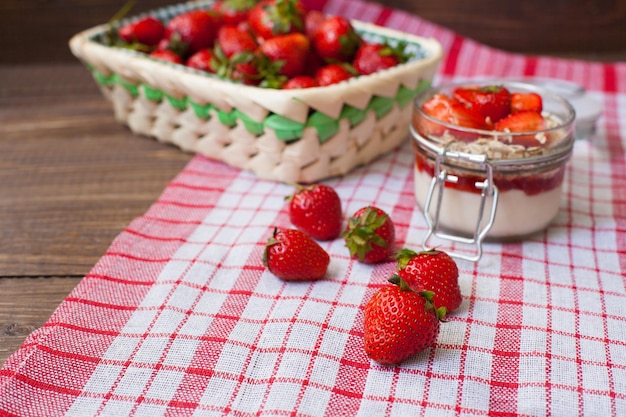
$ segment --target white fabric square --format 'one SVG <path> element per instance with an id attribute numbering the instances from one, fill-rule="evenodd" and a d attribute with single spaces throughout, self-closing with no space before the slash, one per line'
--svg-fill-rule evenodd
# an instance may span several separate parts
<path id="1" fill-rule="evenodd" d="M 108 417 L 114 417 L 125 416 L 130 415 L 132 409 L 135 405 L 135 402 L 130 402 L 120 401 L 112 399 L 106 402 L 105 406 L 100 414 L 101 416 Z"/>
<path id="2" fill-rule="evenodd" d="M 292 382 L 303 381 L 306 377 L 310 365 L 311 357 L 312 355 L 298 352 L 289 352 L 281 357 L 277 375 L 277 378 L 283 378 Z"/>
<path id="3" fill-rule="evenodd" d="M 331 308 L 330 304 L 326 302 L 322 302 L 314 300 L 308 298 L 302 306 L 298 314 L 298 318 L 305 320 L 310 320 L 318 323 L 322 323 L 326 322 L 329 313 Z"/>
<path id="4" fill-rule="evenodd" d="M 580 334 L 584 336 L 601 339 L 605 339 L 604 325 L 604 321 L 603 317 L 596 315 L 589 314 L 581 312 L 578 316 L 579 322 Z"/>
<path id="5" fill-rule="evenodd" d="M 203 243 L 207 243 L 211 241 L 219 229 L 219 226 L 215 224 L 199 224 L 193 231 L 187 239 L 190 242 Z"/>
<path id="6" fill-rule="evenodd" d="M 531 305 L 524 305 L 522 315 L 522 325 L 525 327 L 531 327 L 539 329 L 544 332 L 547 327 L 548 311 L 545 307 L 544 308 L 545 304 L 541 302 L 541 306 Z"/>
<path id="7" fill-rule="evenodd" d="M 474 377 L 472 378 L 466 378 L 464 383 L 467 383 L 468 379 L 472 379 L 488 381 L 490 376 L 493 358 L 489 351 L 467 349 L 466 353 L 466 357 L 464 365 L 463 374 L 469 377 Z"/>
<path id="8" fill-rule="evenodd" d="M 205 247 L 205 243 L 195 243 L 187 242 L 179 247 L 179 248 L 174 255 L 173 258 L 179 260 L 192 260 L 196 258 L 202 251 Z"/>
<path id="9" fill-rule="evenodd" d="M 149 404 L 142 402 L 137 408 L 135 414 L 138 417 L 157 417 L 165 415 L 167 411 L 167 405 L 163 404 L 164 405 L 158 404 Z"/>
<path id="10" fill-rule="evenodd" d="M 216 408 L 225 407 L 230 400 L 238 384 L 237 378 L 229 379 L 222 378 L 218 376 L 214 376 L 209 381 L 199 402 L 199 404 Z"/>
<path id="11" fill-rule="evenodd" d="M 566 386 L 576 387 L 578 383 L 577 374 L 577 367 L 575 362 L 558 358 L 553 358 L 551 361 L 550 368 L 551 372 L 550 379 L 553 385 L 568 387 Z"/>
<path id="12" fill-rule="evenodd" d="M 572 335 L 568 335 L 556 333 L 553 332 L 551 342 L 551 351 L 553 356 L 567 358 L 575 359 L 577 355 L 576 352 L 576 342 Z"/>
<path id="13" fill-rule="evenodd" d="M 520 353 L 523 354 L 528 353 L 532 354 L 538 352 L 545 352 L 547 343 L 547 333 L 543 329 L 525 328 L 521 328 L 520 345 Z"/>
<path id="14" fill-rule="evenodd" d="M 155 364 L 159 362 L 164 349 L 169 341 L 169 337 L 163 337 L 148 335 L 142 342 L 136 352 L 132 359 L 134 363 Z"/>
<path id="15" fill-rule="evenodd" d="M 438 404 L 453 407 L 456 401 L 456 395 L 451 395 L 458 391 L 458 379 L 440 378 L 436 376 L 432 376 L 429 381 L 428 401 Z"/>
<path id="16" fill-rule="evenodd" d="M 297 411 L 304 416 L 309 416 L 321 415 L 328 408 L 331 395 L 331 391 L 324 389 L 319 389 L 310 385 L 307 386 L 303 395 Z"/>
<path id="17" fill-rule="evenodd" d="M 138 367 L 131 365 L 124 370 L 124 373 L 119 383 L 114 390 L 114 394 L 124 396 L 132 397 L 136 398 L 140 396 L 144 388 L 147 384 L 152 375 L 153 369 L 146 367 Z"/>
<path id="18" fill-rule="evenodd" d="M 318 351 L 322 354 L 337 358 L 341 357 L 348 339 L 349 339 L 350 335 L 346 332 L 337 331 L 333 329 L 325 329 L 322 341 Z"/>
<path id="19" fill-rule="evenodd" d="M 244 371 L 245 361 L 250 352 L 249 348 L 227 342 L 223 344 L 221 352 L 217 363 L 215 367 L 214 371 L 219 373 L 221 372 L 232 375 L 241 375 Z"/>
<path id="20" fill-rule="evenodd" d="M 234 411 L 245 413 L 253 414 L 258 411 L 261 404 L 267 388 L 267 384 L 259 384 L 242 382 L 232 407 Z"/>
<path id="21" fill-rule="evenodd" d="M 157 373 L 151 383 L 145 396 L 148 398 L 158 399 L 167 401 L 173 399 L 178 388 L 184 376 L 184 372 L 179 372 L 161 369 Z"/>
<path id="22" fill-rule="evenodd" d="M 182 321 L 186 320 L 186 315 L 184 312 L 180 312 L 169 310 L 163 310 L 155 321 L 154 326 L 150 329 L 150 333 L 154 334 L 165 333 L 172 333 L 176 331 Z"/>
<path id="23" fill-rule="evenodd" d="M 283 344 L 288 331 L 289 323 L 281 321 L 274 321 L 264 324 L 263 331 L 257 345 L 259 348 L 268 349 L 274 349 L 282 347 Z"/>
<path id="24" fill-rule="evenodd" d="M 328 388 L 332 388 L 338 373 L 340 364 L 338 361 L 330 359 L 320 355 L 315 357 L 315 360 L 311 373 L 310 380 L 315 383 Z"/>
<path id="25" fill-rule="evenodd" d="M 261 320 L 261 318 L 267 317 L 273 306 L 274 300 L 270 298 L 258 296 L 253 293 L 248 300 L 245 308 L 241 314 L 241 319 L 256 320 Z"/>
<path id="26" fill-rule="evenodd" d="M 215 270 L 215 265 L 204 262 L 194 262 L 184 274 L 183 278 L 183 282 L 187 282 L 191 284 L 196 285 L 200 287 L 204 286 L 210 278 L 212 278 L 213 271 Z"/>
<path id="27" fill-rule="evenodd" d="M 138 345 L 141 339 L 140 337 L 134 337 L 119 335 L 112 342 L 109 346 L 106 351 L 103 355 L 103 360 L 109 360 L 124 361 L 129 359 L 137 345 Z M 141 332 L 137 332 L 138 334 L 143 333 Z"/>
<path id="28" fill-rule="evenodd" d="M 489 394 L 490 390 L 489 379 L 474 380 L 466 377 L 463 381 L 463 388 L 461 402 L 461 407 L 471 410 L 489 410 Z"/>
<path id="29" fill-rule="evenodd" d="M 329 326 L 340 329 L 348 331 L 354 327 L 355 323 L 355 318 L 359 312 L 354 308 L 346 306 L 337 305 L 334 309 L 329 321 Z"/>
<path id="30" fill-rule="evenodd" d="M 240 243 L 233 247 L 226 253 L 222 263 L 222 267 L 243 267 L 250 262 L 249 261 L 250 254 L 253 253 L 257 246 L 255 242 L 259 239 L 255 237 L 242 239 L 245 241 L 254 243 Z M 260 236 L 259 229 L 246 229 L 243 233 L 247 235 L 251 235 L 256 231 Z"/>
<path id="31" fill-rule="evenodd" d="M 255 350 L 253 353 L 249 363 L 245 370 L 245 376 L 253 382 L 260 382 L 269 380 L 274 372 L 274 368 L 278 360 L 279 354 L 274 351 L 265 351 Z M 256 384 L 260 386 L 265 384 Z"/>
<path id="32" fill-rule="evenodd" d="M 338 282 L 330 280 L 320 280 L 313 286 L 309 295 L 309 298 L 313 299 L 317 299 L 329 301 L 334 301 L 336 298 L 339 291 L 343 290 L 343 286 Z"/>
<path id="33" fill-rule="evenodd" d="M 200 340 L 191 339 L 178 336 L 172 341 L 166 356 L 163 362 L 164 364 L 184 369 L 191 365 L 195 352 L 200 343 Z"/>
<path id="34" fill-rule="evenodd" d="M 496 331 L 495 327 L 484 324 L 480 324 L 475 322 L 471 324 L 468 342 L 470 346 L 474 346 L 484 348 L 489 350 L 493 348 L 494 344 L 495 337 Z M 490 318 L 492 319 L 497 316 L 494 315 Z M 490 303 L 485 305 L 491 306 Z M 475 321 L 478 318 L 474 317 Z M 474 314 L 477 312 L 474 310 Z"/>
<path id="35" fill-rule="evenodd" d="M 582 383 L 584 387 L 590 390 L 603 390 L 607 391 L 606 393 L 607 395 L 610 388 L 608 371 L 606 366 L 598 364 L 588 364 L 584 363 L 581 365 L 582 373 Z"/>
<path id="36" fill-rule="evenodd" d="M 194 314 L 202 314 L 201 319 L 206 320 L 206 316 L 215 315 L 219 311 L 227 297 L 227 294 L 216 292 L 204 292 L 194 309 Z"/>
<path id="37" fill-rule="evenodd" d="M 266 408 L 270 410 L 280 410 L 289 411 L 293 410 L 296 404 L 300 389 L 300 385 L 286 382 L 275 382 L 269 386 L 269 392 L 267 398 Z"/>
<path id="38" fill-rule="evenodd" d="M 175 281 L 179 279 L 184 276 L 186 271 L 190 267 L 190 262 L 178 260 L 170 260 L 164 267 L 158 277 L 158 281 Z"/>
<path id="39" fill-rule="evenodd" d="M 200 293 L 200 290 L 183 284 L 179 284 L 175 289 L 169 300 L 167 301 L 167 305 L 175 307 L 182 310 L 189 310 L 193 305 Z"/>
<path id="40" fill-rule="evenodd" d="M 320 328 L 318 325 L 296 322 L 290 332 L 286 346 L 289 349 L 295 349 L 312 350 L 318 337 L 320 332 Z"/>
<path id="41" fill-rule="evenodd" d="M 235 342 L 240 342 L 244 344 L 253 344 L 258 334 L 262 327 L 260 323 L 254 323 L 243 321 L 238 321 L 229 335 L 228 340 Z"/>
<path id="42" fill-rule="evenodd" d="M 174 284 L 170 282 L 165 282 L 159 281 L 154 284 L 144 298 L 141 303 L 141 307 L 146 308 L 156 308 L 160 307 L 173 289 L 174 288 Z"/>

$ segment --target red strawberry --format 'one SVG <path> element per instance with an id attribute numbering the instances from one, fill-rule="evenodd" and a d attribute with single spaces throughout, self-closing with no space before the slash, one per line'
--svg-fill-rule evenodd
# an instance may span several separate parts
<path id="1" fill-rule="evenodd" d="M 414 292 L 430 291 L 434 293 L 433 302 L 437 308 L 444 307 L 448 313 L 454 311 L 460 306 L 462 299 L 460 288 L 458 282 L 459 271 L 456 263 L 448 254 L 442 251 L 434 250 L 425 251 L 417 253 L 409 249 L 401 249 L 396 256 L 398 263 L 398 275 Z"/>
<path id="2" fill-rule="evenodd" d="M 511 112 L 515 113 L 515 112 L 528 110 L 537 112 L 541 112 L 543 109 L 543 103 L 542 98 L 539 94 L 535 93 L 511 93 Z"/>
<path id="3" fill-rule="evenodd" d="M 395 238 L 395 227 L 393 222 L 389 216 L 382 210 L 373 206 L 367 206 L 356 211 L 348 221 L 348 225 L 342 236 L 349 251 L 352 258 L 364 263 L 371 264 L 387 260 L 394 250 Z"/>
<path id="4" fill-rule="evenodd" d="M 404 45 L 402 44 L 395 47 L 386 44 L 370 43 L 364 43 L 358 49 L 352 64 L 359 74 L 366 75 L 396 66 L 407 61 L 409 57 L 404 51 Z"/>
<path id="5" fill-rule="evenodd" d="M 213 10 L 220 14 L 222 22 L 229 25 L 237 25 L 247 20 L 249 11 L 256 4 L 256 0 L 218 0 L 212 7 Z"/>
<path id="6" fill-rule="evenodd" d="M 313 78 L 305 75 L 301 75 L 288 79 L 282 88 L 285 89 L 297 89 L 317 87 L 318 85 L 317 81 Z"/>
<path id="7" fill-rule="evenodd" d="M 158 50 L 158 49 L 149 54 L 150 57 L 161 60 L 178 64 L 182 64 L 183 62 L 182 58 L 179 55 L 172 51 L 167 49 L 163 50 Z"/>
<path id="8" fill-rule="evenodd" d="M 251 30 L 258 36 L 264 39 L 268 39 L 274 36 L 298 32 L 303 33 L 305 29 L 304 20 L 305 10 L 298 0 L 265 0 L 256 4 L 250 11 L 248 17 L 248 23 Z"/>
<path id="9" fill-rule="evenodd" d="M 323 66 L 317 70 L 314 77 L 317 82 L 319 86 L 325 86 L 338 83 L 347 80 L 356 76 L 356 71 L 348 64 L 330 64 Z"/>
<path id="10" fill-rule="evenodd" d="M 432 293 L 427 292 L 417 293 L 410 290 L 404 285 L 388 285 L 378 289 L 367 303 L 364 310 L 364 348 L 368 357 L 381 364 L 390 365 L 397 364 L 408 358 L 433 345 L 438 335 L 441 321 L 446 311 L 435 309 L 431 301 Z"/>
<path id="11" fill-rule="evenodd" d="M 505 132 L 535 132 L 543 130 L 547 128 L 546 122 L 541 113 L 527 110 L 513 113 L 497 122 L 495 126 L 495 130 Z M 541 146 L 542 144 L 535 133 L 531 134 L 525 135 L 511 135 L 511 143 L 528 147 L 535 146 Z"/>
<path id="12" fill-rule="evenodd" d="M 323 12 L 315 10 L 311 10 L 306 13 L 305 18 L 305 33 L 309 39 L 314 39 L 317 32 L 321 23 L 325 21 L 327 17 Z"/>
<path id="13" fill-rule="evenodd" d="M 313 41 L 314 48 L 322 59 L 329 63 L 338 62 L 350 62 L 353 58 L 357 50 L 361 43 L 361 39 L 354 29 L 349 20 L 341 16 L 331 16 L 319 25 Z"/>
<path id="14" fill-rule="evenodd" d="M 329 256 L 320 245 L 304 233 L 295 229 L 275 229 L 272 237 L 268 239 L 263 258 L 263 264 L 276 276 L 281 279 L 289 281 L 316 280 L 321 279 L 326 273 L 330 260 Z"/>
<path id="15" fill-rule="evenodd" d="M 215 72 L 213 65 L 214 58 L 212 53 L 208 48 L 203 50 L 199 51 L 189 57 L 185 63 L 187 66 L 195 69 L 212 73 Z"/>
<path id="16" fill-rule="evenodd" d="M 270 62 L 278 63 L 279 66 L 278 73 L 290 77 L 294 77 L 303 73 L 304 67 L 309 51 L 310 42 L 304 34 L 300 33 L 292 33 L 290 34 L 276 36 L 266 40 L 260 45 L 260 50 L 265 56 L 269 58 Z"/>
<path id="17" fill-rule="evenodd" d="M 423 104 L 421 108 L 427 114 L 446 123 L 461 127 L 476 129 L 488 129 L 482 117 L 469 109 L 455 99 L 443 94 L 436 94 Z M 442 125 L 423 118 L 417 118 L 415 122 L 418 130 L 423 134 L 441 136 L 446 130 L 450 130 L 452 135 L 461 140 L 470 141 L 477 139 L 479 135 L 472 133 L 459 130 L 449 129 Z"/>
<path id="18" fill-rule="evenodd" d="M 342 225 L 342 212 L 341 201 L 337 193 L 332 187 L 320 183 L 305 187 L 299 186 L 291 196 L 287 198 L 289 201 L 289 215 L 292 224 L 311 237 L 318 240 L 330 240 L 340 236 Z"/>
<path id="19" fill-rule="evenodd" d="M 461 102 L 471 111 L 480 115 L 483 121 L 490 125 L 496 122 L 510 113 L 511 103 L 510 91 L 502 86 L 492 85 L 478 87 L 460 87 L 455 89 L 453 93 L 454 98 Z"/>
<path id="20" fill-rule="evenodd" d="M 200 50 L 212 47 L 214 43 L 218 28 L 220 24 L 219 18 L 214 12 L 205 10 L 194 10 L 177 15 L 166 24 L 165 43 L 169 49 L 172 49 L 184 55 L 190 55 Z"/>
<path id="21" fill-rule="evenodd" d="M 238 53 L 245 52 L 252 52 L 259 46 L 250 32 L 242 30 L 235 26 L 231 25 L 225 25 L 220 27 L 217 33 L 217 44 L 222 50 L 225 56 L 229 58 Z"/>
<path id="22" fill-rule="evenodd" d="M 153 17 L 146 17 L 137 21 L 124 25 L 119 29 L 118 34 L 120 38 L 129 43 L 137 42 L 144 45 L 151 46 L 156 46 L 163 37 L 165 33 L 165 27 L 161 21 Z"/>

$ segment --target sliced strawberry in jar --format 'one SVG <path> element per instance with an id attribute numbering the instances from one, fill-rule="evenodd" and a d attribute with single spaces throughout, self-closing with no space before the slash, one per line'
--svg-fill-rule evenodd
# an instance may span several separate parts
<path id="1" fill-rule="evenodd" d="M 541 112 L 543 108 L 543 103 L 542 98 L 539 94 L 535 93 L 511 93 L 511 112 L 515 113 L 521 111 L 530 111 Z"/>
<path id="2" fill-rule="evenodd" d="M 511 95 L 508 89 L 502 86 L 494 85 L 477 87 L 460 87 L 455 89 L 453 93 L 453 97 L 465 105 L 470 110 L 480 115 L 487 125 L 491 125 L 509 114 L 511 105 Z"/>
<path id="3" fill-rule="evenodd" d="M 496 131 L 516 133 L 521 132 L 537 132 L 547 129 L 546 121 L 540 113 L 535 111 L 524 110 L 511 114 L 505 118 L 497 122 L 495 126 Z M 526 135 L 510 135 L 510 143 L 520 145 L 527 147 L 536 146 L 542 146 L 548 138 L 544 133 L 534 133 Z"/>
<path id="4" fill-rule="evenodd" d="M 467 107 L 459 101 L 444 94 L 436 94 L 422 105 L 422 110 L 427 114 L 446 123 L 461 127 L 475 129 L 485 129 L 488 127 L 484 122 L 481 116 Z M 454 136 L 461 140 L 468 141 L 474 140 L 479 136 L 475 134 L 454 129 L 450 129 L 444 126 L 423 118 L 417 122 L 419 131 L 424 134 L 441 135 L 447 130 Z"/>

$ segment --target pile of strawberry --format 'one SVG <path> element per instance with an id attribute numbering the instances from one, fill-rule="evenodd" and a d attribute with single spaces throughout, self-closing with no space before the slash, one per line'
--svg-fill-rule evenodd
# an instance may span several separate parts
<path id="1" fill-rule="evenodd" d="M 396 274 L 389 278 L 389 284 L 378 289 L 364 307 L 364 352 L 372 359 L 382 364 L 396 364 L 431 346 L 437 337 L 440 324 L 446 313 L 457 309 L 462 301 L 458 279 L 459 273 L 455 261 L 445 252 L 433 250 L 418 253 L 406 248 L 395 251 L 395 226 L 389 215 L 379 208 L 371 205 L 360 208 L 347 220 L 347 226 L 343 229 L 342 207 L 340 198 L 334 188 L 321 184 L 314 184 L 306 187 L 300 186 L 288 199 L 289 218 L 294 228 L 275 228 L 265 247 L 263 263 L 272 274 L 287 281 L 320 280 L 326 275 L 330 257 L 317 241 L 327 241 L 342 237 L 352 259 L 367 264 L 379 263 L 396 258 Z"/>
<path id="2" fill-rule="evenodd" d="M 405 43 L 392 46 L 386 43 L 365 42 L 356 31 L 348 19 L 338 16 L 328 16 L 318 11 L 308 10 L 297 0 L 219 0 L 209 8 L 185 12 L 174 17 L 165 24 L 154 17 L 146 17 L 113 30 L 109 40 L 110 44 L 145 52 L 154 58 L 168 61 L 212 73 L 236 82 L 268 88 L 305 88 L 330 85 L 361 75 L 366 75 L 406 62 L 412 55 L 405 53 Z"/>
<path id="3" fill-rule="evenodd" d="M 427 114 L 439 120 L 461 127 L 484 130 L 493 130 L 499 132 L 534 132 L 543 130 L 547 128 L 546 120 L 542 114 L 543 106 L 543 100 L 539 94 L 532 92 L 511 92 L 505 87 L 501 85 L 486 85 L 482 86 L 464 86 L 455 88 L 450 95 L 440 93 L 433 96 L 420 107 Z M 543 145 L 534 135 L 513 135 L 508 138 L 512 143 L 528 147 Z M 426 134 L 442 135 L 445 130 L 443 126 L 434 124 L 422 123 L 422 129 L 426 130 Z M 456 134 L 457 138 L 468 141 L 477 139 L 479 135 L 466 134 L 462 135 Z"/>

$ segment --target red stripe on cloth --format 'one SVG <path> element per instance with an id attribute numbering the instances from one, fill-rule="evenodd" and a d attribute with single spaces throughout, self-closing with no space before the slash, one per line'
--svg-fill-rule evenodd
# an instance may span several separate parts
<path id="1" fill-rule="evenodd" d="M 448 50 L 444 52 L 443 62 L 441 67 L 441 71 L 443 75 L 448 76 L 453 76 L 456 71 L 460 53 L 463 45 L 465 41 L 460 35 L 455 34 Z"/>
<path id="2" fill-rule="evenodd" d="M 535 57 L 527 57 L 525 60 L 524 66 L 523 75 L 527 77 L 533 76 L 536 74 L 537 68 L 537 58 Z"/>
<path id="3" fill-rule="evenodd" d="M 380 12 L 378 16 L 375 20 L 374 23 L 381 26 L 385 26 L 386 23 L 389 18 L 393 12 L 393 10 L 389 8 L 385 7 L 383 7 Z"/>
<path id="4" fill-rule="evenodd" d="M 524 295 L 524 284 L 521 275 L 521 248 L 517 245 L 503 245 L 503 254 L 501 262 L 502 276 L 501 275 L 498 309 L 495 324 L 495 337 L 493 343 L 493 359 L 491 369 L 491 386 L 489 394 L 489 408 L 491 413 L 512 413 L 512 410 L 517 410 L 517 389 L 519 389 L 521 332 L 523 315 L 523 308 L 522 303 Z"/>

